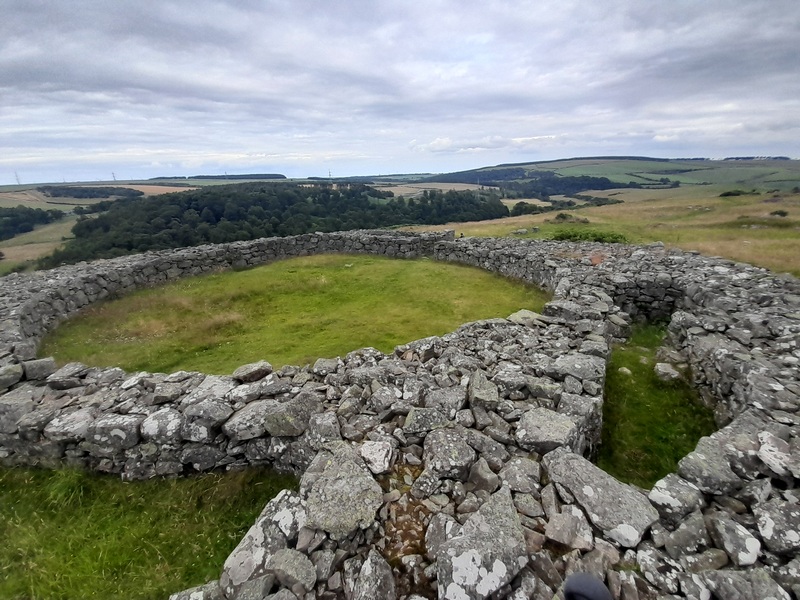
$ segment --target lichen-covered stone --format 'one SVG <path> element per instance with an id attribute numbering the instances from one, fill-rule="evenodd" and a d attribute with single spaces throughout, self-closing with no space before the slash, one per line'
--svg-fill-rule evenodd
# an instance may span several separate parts
<path id="1" fill-rule="evenodd" d="M 329 463 L 314 483 L 306 499 L 307 526 L 321 529 L 327 532 L 335 539 L 341 539 L 358 529 L 365 529 L 374 523 L 377 510 L 382 505 L 383 493 L 377 482 L 352 460 L 342 459 Z"/>
<path id="2" fill-rule="evenodd" d="M 563 485 L 574 497 L 576 502 L 584 509 L 590 521 L 609 538 L 625 547 L 635 547 L 649 528 L 658 518 L 658 513 L 650 504 L 646 496 L 629 486 L 618 481 L 582 457 L 564 450 L 560 450 L 546 455 L 543 463 L 552 482 Z M 608 498 L 614 498 L 614 502 L 607 502 Z"/>
<path id="3" fill-rule="evenodd" d="M 395 600 L 397 596 L 394 578 L 391 567 L 381 555 L 375 549 L 371 549 L 360 570 L 359 575 L 354 587 L 353 600 Z"/>
<path id="4" fill-rule="evenodd" d="M 508 489 L 503 487 L 486 501 L 466 522 L 457 536 L 444 542 L 437 553 L 436 565 L 440 599 L 454 600 L 486 598 L 512 580 L 528 561 L 524 535 Z"/>
<path id="5" fill-rule="evenodd" d="M 466 480 L 470 468 L 477 458 L 475 452 L 466 442 L 459 431 L 451 429 L 436 429 L 428 434 L 425 439 L 423 460 L 427 469 L 442 477 L 462 480 Z"/>
<path id="6" fill-rule="evenodd" d="M 220 579 L 220 584 L 227 598 L 232 598 L 245 582 L 267 574 L 267 564 L 271 556 L 279 550 L 284 549 L 305 523 L 305 512 L 302 508 L 299 496 L 294 492 L 286 490 L 281 492 L 267 504 L 262 512 L 231 554 L 226 559 Z"/>
<path id="7" fill-rule="evenodd" d="M 34 407 L 33 397 L 33 393 L 31 389 L 21 388 L 0 396 L 0 434 L 12 434 L 17 432 L 18 428 L 17 422 L 24 416 L 32 411 Z"/>
<path id="8" fill-rule="evenodd" d="M 756 517 L 759 532 L 765 544 L 769 550 L 778 554 L 791 554 L 800 551 L 800 505 L 775 499 L 755 506 L 753 512 Z"/>
<path id="9" fill-rule="evenodd" d="M 255 363 L 252 363 L 238 367 L 233 373 L 233 378 L 243 383 L 247 383 L 257 381 L 262 379 L 273 372 L 273 366 L 268 362 L 263 360 Z"/>
<path id="10" fill-rule="evenodd" d="M 648 496 L 649 500 L 658 511 L 661 518 L 668 526 L 673 527 L 677 526 L 684 516 L 706 505 L 703 496 L 698 487 L 675 474 L 669 474 L 655 483 Z"/>
<path id="11" fill-rule="evenodd" d="M 752 565 L 758 560 L 761 550 L 761 542 L 745 528 L 721 512 L 715 512 L 706 517 L 707 528 L 716 546 L 724 550 L 728 555 L 733 563 L 740 567 Z"/>
<path id="12" fill-rule="evenodd" d="M 545 454 L 557 448 L 564 446 L 574 450 L 578 435 L 578 426 L 573 418 L 545 408 L 535 408 L 524 413 L 517 426 L 515 437 L 518 444 L 523 448 L 534 451 L 540 454 Z"/>

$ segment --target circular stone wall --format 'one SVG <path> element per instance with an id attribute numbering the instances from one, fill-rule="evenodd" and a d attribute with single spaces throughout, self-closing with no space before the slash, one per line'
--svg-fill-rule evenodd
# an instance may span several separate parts
<path id="1" fill-rule="evenodd" d="M 663 248 L 482 239 L 380 232 L 349 232 L 268 239 L 147 254 L 4 278 L 0 300 L 0 457 L 6 464 L 74 465 L 119 474 L 127 480 L 268 463 L 301 477 L 300 493 L 284 492 L 268 506 L 222 568 L 219 581 L 177 594 L 175 598 L 260 597 L 279 588 L 323 598 L 402 597 L 413 591 L 442 598 L 551 597 L 569 571 L 590 571 L 605 579 L 615 596 L 639 593 L 749 598 L 784 597 L 800 582 L 796 553 L 800 549 L 799 440 L 800 284 L 754 267 Z M 450 334 L 401 346 L 388 355 L 366 348 L 304 368 L 284 367 L 275 373 L 267 362 L 245 365 L 228 378 L 197 373 L 133 374 L 72 364 L 56 370 L 53 359 L 35 359 L 39 337 L 90 302 L 185 276 L 320 252 L 370 253 L 398 257 L 428 257 L 473 265 L 553 290 L 554 298 L 540 315 L 528 312 L 467 324 Z M 605 367 L 610 343 L 626 337 L 631 319 L 669 319 L 670 341 L 690 365 L 696 385 L 715 406 L 719 429 L 646 494 L 613 479 L 589 462 L 599 440 Z"/>

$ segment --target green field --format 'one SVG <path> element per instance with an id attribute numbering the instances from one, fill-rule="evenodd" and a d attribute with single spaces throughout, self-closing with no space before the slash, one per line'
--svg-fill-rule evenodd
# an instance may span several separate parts
<path id="1" fill-rule="evenodd" d="M 800 277 L 800 193 L 767 191 L 768 185 L 756 193 L 730 197 L 719 197 L 724 192 L 741 189 L 742 185 L 715 184 L 706 186 L 685 186 L 667 189 L 623 189 L 585 192 L 591 196 L 619 198 L 623 203 L 596 207 L 590 206 L 575 207 L 566 212 L 577 217 L 588 219 L 589 223 L 562 225 L 554 222 L 556 213 L 521 216 L 498 220 L 444 225 L 436 227 L 409 227 L 413 231 L 454 229 L 457 235 L 504 237 L 519 229 L 535 227 L 539 230 L 521 237 L 547 239 L 566 227 L 623 234 L 630 243 L 662 242 L 672 247 L 698 251 L 708 256 L 719 256 L 764 267 L 780 273 L 784 271 Z M 777 211 L 786 211 L 786 217 L 771 215 Z"/>
<path id="2" fill-rule="evenodd" d="M 259 470 L 206 475 L 180 479 L 125 483 L 114 477 L 68 470 L 58 471 L 0 468 L 0 598 L 7 600 L 164 600 L 172 593 L 218 578 L 224 561 L 270 499 L 283 489 L 297 487 L 293 478 Z"/>
<path id="3" fill-rule="evenodd" d="M 719 184 L 743 187 L 747 189 L 766 187 L 787 191 L 800 184 L 800 161 L 774 160 L 723 161 L 719 160 L 639 160 L 623 159 L 587 158 L 515 165 L 529 169 L 549 170 L 565 176 L 575 176 L 584 175 L 598 177 L 606 177 L 611 180 L 626 183 L 631 181 L 645 185 L 658 183 L 660 179 L 666 177 L 673 181 L 680 181 L 681 185 L 710 185 Z"/>
<path id="4" fill-rule="evenodd" d="M 365 256 L 325 255 L 287 260 L 250 270 L 185 279 L 171 285 L 143 291 L 89 308 L 85 313 L 63 324 L 43 342 L 40 355 L 53 356 L 61 363 L 73 361 L 102 366 L 118 366 L 130 371 L 172 372 L 183 369 L 220 374 L 231 373 L 237 366 L 264 359 L 276 366 L 312 363 L 316 358 L 342 356 L 355 349 L 371 346 L 388 353 L 397 345 L 428 336 L 444 334 L 471 320 L 506 316 L 522 308 L 540 311 L 548 296 L 536 288 L 470 267 L 419 260 L 396 260 Z"/>

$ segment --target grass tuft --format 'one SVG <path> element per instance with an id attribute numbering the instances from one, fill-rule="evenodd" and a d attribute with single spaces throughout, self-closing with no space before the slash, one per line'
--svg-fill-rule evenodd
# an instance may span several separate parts
<path id="1" fill-rule="evenodd" d="M 695 390 L 686 382 L 664 383 L 654 375 L 655 352 L 662 343 L 665 332 L 662 326 L 648 325 L 636 328 L 628 343 L 613 350 L 606 378 L 602 442 L 598 463 L 600 467 L 619 479 L 648 489 L 663 476 L 676 470 L 678 461 L 694 449 L 698 440 L 716 430 L 712 411 L 702 405 Z M 622 367 L 628 369 L 631 375 L 621 372 Z"/>

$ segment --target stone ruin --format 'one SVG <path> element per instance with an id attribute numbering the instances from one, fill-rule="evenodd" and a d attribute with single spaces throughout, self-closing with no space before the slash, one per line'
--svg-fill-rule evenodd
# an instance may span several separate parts
<path id="1" fill-rule="evenodd" d="M 564 577 L 578 570 L 603 578 L 615 599 L 657 598 L 780 599 L 800 598 L 800 281 L 759 268 L 652 245 L 645 247 L 499 239 L 454 239 L 453 235 L 362 231 L 266 239 L 151 253 L 2 278 L 0 297 L 0 458 L 6 465 L 74 466 L 117 474 L 128 480 L 267 465 L 299 477 L 299 491 L 284 491 L 271 501 L 220 569 L 220 579 L 170 596 L 175 600 L 438 598 L 453 600 L 478 598 L 549 599 L 561 596 Z M 541 315 L 529 311 L 463 325 L 451 334 L 410 342 L 386 355 L 370 347 L 308 366 L 274 369 L 266 361 L 243 366 L 230 375 L 131 373 L 35 358 L 41 336 L 90 303 L 187 276 L 255 265 L 294 256 L 328 252 L 364 253 L 469 264 L 543 287 L 554 294 Z M 591 463 L 600 439 L 605 371 L 611 343 L 626 339 L 632 320 L 667 320 L 673 359 L 686 364 L 705 401 L 713 406 L 719 430 L 706 438 L 649 492 L 619 482 Z"/>

